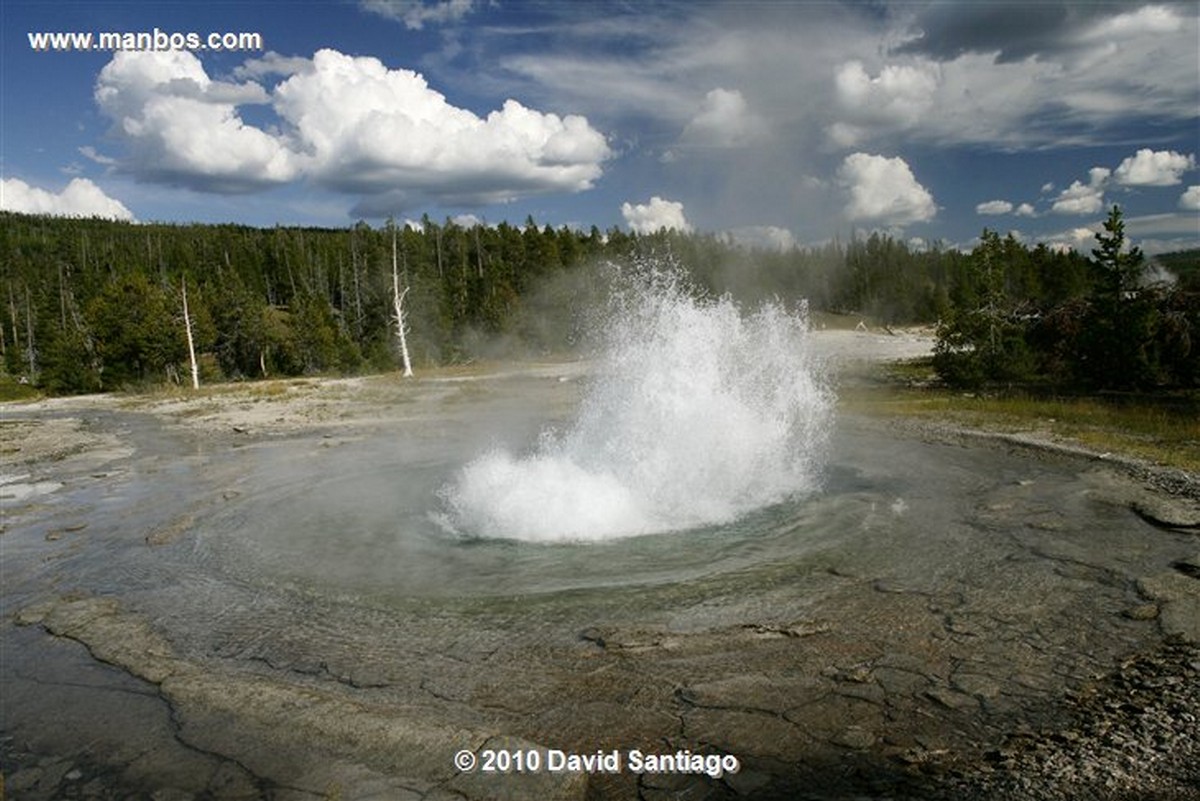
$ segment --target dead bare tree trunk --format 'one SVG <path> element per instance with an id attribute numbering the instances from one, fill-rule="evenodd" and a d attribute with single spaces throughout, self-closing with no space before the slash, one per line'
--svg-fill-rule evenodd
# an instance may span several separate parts
<path id="1" fill-rule="evenodd" d="M 188 348 L 193 390 L 198 390 L 200 387 L 198 365 L 195 352 L 192 323 L 190 317 L 186 289 L 186 279 L 181 279 L 183 311 Z"/>
<path id="2" fill-rule="evenodd" d="M 411 377 L 413 373 L 406 338 L 407 333 L 403 310 L 403 301 L 408 292 L 408 286 L 401 292 L 399 288 L 399 281 L 397 259 L 396 229 L 393 223 L 392 228 L 392 261 L 393 295 L 394 308 L 398 339 L 400 346 L 405 377 Z"/>
<path id="3" fill-rule="evenodd" d="M 484 276 L 483 267 L 483 253 L 480 242 L 479 230 L 481 226 L 479 223 L 474 228 L 474 234 L 477 260 L 477 274 L 479 279 L 482 280 Z"/>
<path id="4" fill-rule="evenodd" d="M 58 265 L 59 293 L 60 297 L 60 317 L 61 325 L 60 330 L 65 334 L 67 327 L 67 313 L 66 290 L 64 275 L 63 263 L 59 260 Z"/>
<path id="5" fill-rule="evenodd" d="M 363 307 L 359 273 L 359 260 L 357 250 L 357 244 L 356 233 L 351 232 L 352 280 L 354 292 L 354 305 L 355 311 L 354 330 L 355 336 L 361 339 L 363 332 Z"/>
<path id="6" fill-rule="evenodd" d="M 441 227 L 435 227 L 435 242 L 436 260 L 438 271 L 439 281 L 444 281 L 444 277 L 441 244 Z"/>
<path id="7" fill-rule="evenodd" d="M 26 283 L 25 288 L 26 324 L 26 341 L 29 372 L 29 379 L 31 383 L 35 383 L 37 376 L 37 357 L 34 336 L 34 325 L 30 290 Z"/>
<path id="8" fill-rule="evenodd" d="M 18 325 L 18 315 L 11 282 L 8 287 L 10 315 L 11 328 L 13 342 L 13 346 L 20 352 L 20 341 Z"/>

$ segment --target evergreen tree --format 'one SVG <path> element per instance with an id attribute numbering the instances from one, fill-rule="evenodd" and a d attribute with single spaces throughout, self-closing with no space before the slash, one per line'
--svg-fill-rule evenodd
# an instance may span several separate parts
<path id="1" fill-rule="evenodd" d="M 1139 291 L 1139 284 L 1144 266 L 1144 258 L 1139 248 L 1127 246 L 1121 209 L 1114 204 L 1100 232 L 1095 235 L 1098 245 L 1093 251 L 1094 288 L 1078 354 L 1078 373 L 1085 381 L 1099 388 L 1129 388 L 1157 384 L 1157 365 L 1151 349 L 1159 314 L 1154 302 L 1154 293 Z"/>
<path id="2" fill-rule="evenodd" d="M 1124 298 L 1136 293 L 1144 267 L 1144 256 L 1138 247 L 1127 247 L 1124 226 L 1123 215 L 1119 206 L 1114 205 L 1103 225 L 1103 231 L 1094 234 L 1099 246 L 1092 250 L 1093 262 L 1098 275 L 1097 294 L 1099 298 L 1113 304 L 1118 304 Z"/>
<path id="3" fill-rule="evenodd" d="M 177 378 L 176 368 L 187 358 L 185 335 L 175 320 L 173 293 L 170 297 L 159 287 L 149 281 L 145 273 L 132 273 L 109 284 L 89 305 L 87 315 L 92 323 L 98 355 L 102 363 L 101 380 L 104 389 L 113 389 L 132 384 Z"/>
<path id="4" fill-rule="evenodd" d="M 943 379 L 958 385 L 969 386 L 1026 380 L 1032 375 L 1033 359 L 1025 340 L 1025 329 L 1019 313 L 1005 290 L 1012 245 L 1001 240 L 998 234 L 985 228 L 968 262 L 968 280 L 973 289 L 973 303 L 953 306 L 939 325 L 935 347 L 934 366 Z"/>

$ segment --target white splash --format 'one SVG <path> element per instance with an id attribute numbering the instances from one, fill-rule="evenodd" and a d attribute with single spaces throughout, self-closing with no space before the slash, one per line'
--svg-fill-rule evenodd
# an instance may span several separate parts
<path id="1" fill-rule="evenodd" d="M 585 397 L 577 421 L 564 433 L 544 432 L 532 453 L 518 457 L 499 449 L 484 454 L 462 469 L 455 483 L 441 490 L 452 529 L 472 536 L 540 541 L 593 541 L 731 522 L 749 511 L 814 490 L 823 459 L 834 398 L 809 350 L 806 310 L 793 313 L 773 302 L 745 315 L 730 298 L 700 299 L 685 286 L 677 270 L 644 269 L 615 292 L 603 324 L 602 353 L 595 382 Z"/>

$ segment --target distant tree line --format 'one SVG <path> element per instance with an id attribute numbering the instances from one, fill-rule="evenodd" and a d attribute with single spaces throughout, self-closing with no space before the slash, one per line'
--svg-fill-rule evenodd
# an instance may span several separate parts
<path id="1" fill-rule="evenodd" d="M 1093 259 L 1039 245 L 1032 248 L 986 231 L 979 247 L 969 254 L 938 246 L 916 249 L 884 233 L 786 251 L 748 250 L 719 235 L 582 230 L 535 224 L 463 225 L 424 218 L 416 225 L 374 227 L 362 222 L 344 229 L 129 223 L 0 213 L 0 360 L 7 375 L 55 393 L 75 393 L 185 380 L 189 360 L 183 307 L 184 294 L 202 381 L 396 369 L 399 361 L 394 327 L 396 286 L 403 290 L 409 349 L 417 367 L 468 361 L 499 342 L 528 354 L 567 349 L 576 335 L 572 311 L 600 282 L 600 263 L 663 255 L 685 268 L 698 288 L 750 303 L 772 296 L 789 302 L 805 298 L 812 309 L 862 314 L 884 324 L 940 323 L 939 368 L 949 380 L 971 383 L 1041 374 L 1091 380 L 1113 368 L 1099 354 L 1147 336 L 1141 381 L 1196 381 L 1194 340 L 1199 342 L 1194 283 L 1171 290 L 1138 290 L 1129 306 L 1127 283 L 1110 283 Z M 1199 278 L 1195 258 L 1184 255 L 1172 269 Z M 393 232 L 396 239 L 398 283 L 392 277 Z"/>
<path id="2" fill-rule="evenodd" d="M 967 258 L 961 278 L 938 327 L 934 366 L 941 377 L 952 385 L 970 387 L 1015 385 L 1092 390 L 1152 390 L 1200 386 L 1200 252 L 1174 254 L 1162 260 L 1172 268 L 1151 269 L 1142 252 L 1127 242 L 1121 210 L 1114 205 L 1097 238 L 1091 259 L 1081 263 L 1082 270 L 1054 276 L 1054 285 L 1030 286 L 1022 283 L 1028 251 L 1013 239 L 985 229 L 979 244 Z"/>

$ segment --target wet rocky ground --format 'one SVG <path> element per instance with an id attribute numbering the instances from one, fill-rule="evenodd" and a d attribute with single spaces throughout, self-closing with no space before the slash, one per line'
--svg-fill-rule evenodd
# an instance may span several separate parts
<path id="1" fill-rule="evenodd" d="M 1200 721 L 1200 650 L 1175 642 L 1152 653 L 1129 657 L 1113 673 L 1068 694 L 1043 726 L 1018 724 L 991 746 L 953 752 L 916 746 L 883 758 L 860 758 L 870 738 L 842 737 L 844 751 L 787 786 L 774 786 L 764 774 L 747 773 L 717 780 L 646 777 L 625 796 L 652 799 L 696 798 L 929 799 L 1159 799 L 1164 800 L 1200 798 L 1200 746 L 1195 734 Z M 131 763 L 99 764 L 83 753 L 66 757 L 32 753 L 9 735 L 0 740 L 0 758 L 5 766 L 6 798 L 131 799 L 276 798 L 301 795 L 271 782 L 258 780 L 232 761 L 213 760 L 209 783 L 195 792 L 139 786 L 128 779 Z M 459 794 L 432 792 L 427 797 L 454 797 Z M 338 797 L 333 789 L 325 797 Z"/>
<path id="2" fill-rule="evenodd" d="M 784 557 L 715 551 L 726 566 L 678 581 L 612 579 L 611 586 L 418 597 L 332 589 L 320 580 L 292 581 L 229 568 L 211 559 L 202 522 L 217 511 L 234 516 L 256 493 L 240 458 L 258 452 L 294 462 L 314 453 L 331 464 L 404 421 L 374 418 L 359 431 L 352 415 L 270 429 L 269 413 L 253 428 L 218 415 L 219 425 L 186 427 L 204 415 L 173 408 L 184 428 L 166 427 L 136 410 L 55 408 L 6 416 L 0 694 L 0 762 L 6 799 L 615 798 L 1200 799 L 1200 517 L 1189 479 L 1073 453 L 1048 453 L 1017 442 L 844 419 L 832 463 L 834 495 L 760 521 L 768 548 L 803 534 L 815 542 Z M 454 754 L 487 750 L 730 754 L 741 766 L 732 774 L 487 773 L 456 768 Z M 437 389 L 439 409 L 453 400 L 466 420 L 488 391 L 456 383 L 453 397 Z M 596 546 L 597 559 L 639 558 L 625 546 Z M 542 401 L 570 388 L 545 374 Z"/>

